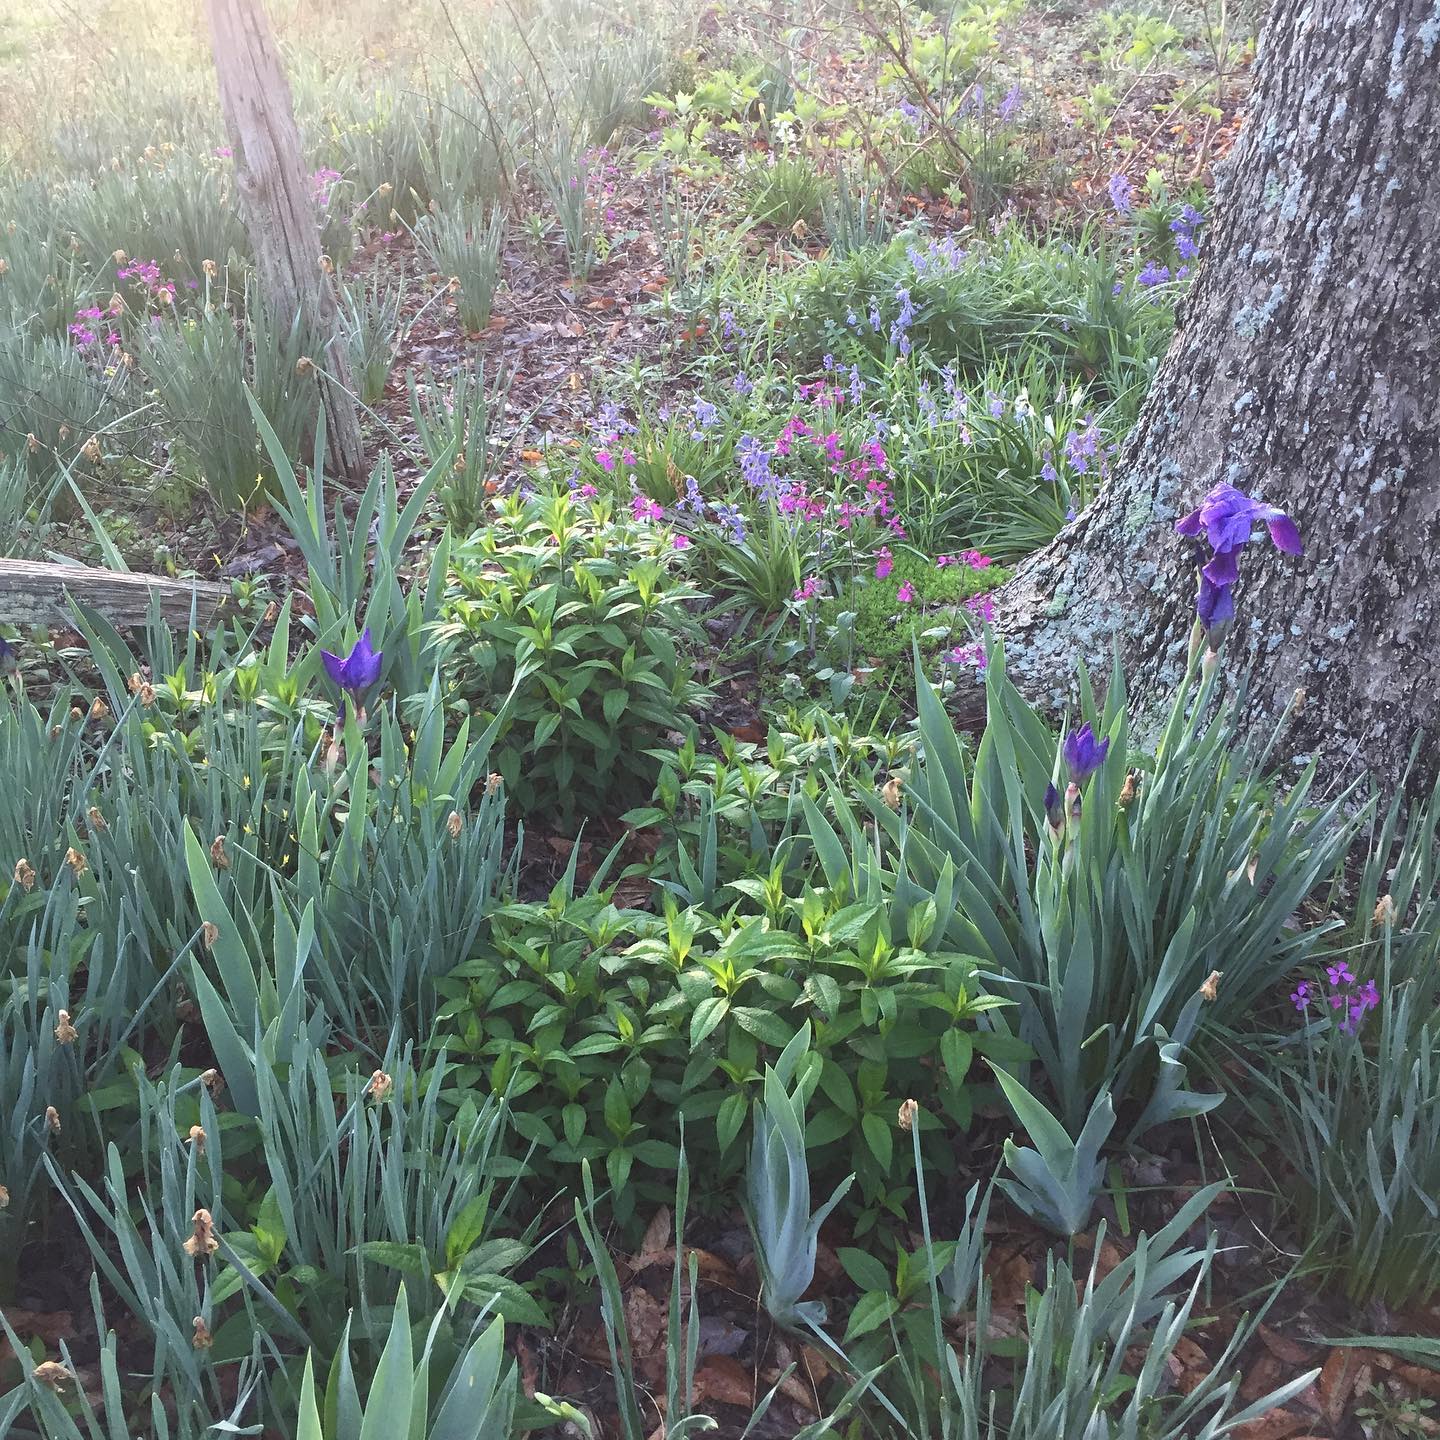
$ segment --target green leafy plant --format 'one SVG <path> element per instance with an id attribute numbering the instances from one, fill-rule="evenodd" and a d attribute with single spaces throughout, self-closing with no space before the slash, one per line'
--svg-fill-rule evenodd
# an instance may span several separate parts
<path id="1" fill-rule="evenodd" d="M 612 521 L 601 506 L 586 514 L 564 493 L 542 501 L 506 503 L 491 529 L 456 547 L 445 612 L 435 634 L 453 658 L 456 695 L 490 713 L 505 699 L 493 761 L 521 814 L 549 813 L 565 823 L 576 813 L 600 813 L 608 804 L 623 803 L 652 782 L 659 765 L 647 751 L 699 695 L 678 647 L 697 633 L 686 607 L 695 594 L 666 567 L 663 535 L 647 527 Z"/>

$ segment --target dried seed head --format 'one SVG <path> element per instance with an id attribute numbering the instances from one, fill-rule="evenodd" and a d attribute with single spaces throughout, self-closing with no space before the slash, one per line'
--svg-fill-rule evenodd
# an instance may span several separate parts
<path id="1" fill-rule="evenodd" d="M 1258 853 L 1252 853 L 1247 861 L 1246 870 L 1246 874 L 1249 881 L 1252 885 L 1255 883 L 1258 871 L 1259 859 Z"/>
<path id="2" fill-rule="evenodd" d="M 231 866 L 231 861 L 226 850 L 225 836 L 221 834 L 216 836 L 210 847 L 209 852 L 212 863 L 217 870 L 228 870 Z"/>
<path id="3" fill-rule="evenodd" d="M 23 857 L 16 862 L 14 869 L 14 883 L 27 892 L 32 891 L 36 880 L 36 872 L 27 860 Z"/>
<path id="4" fill-rule="evenodd" d="M 322 272 L 327 275 L 333 275 L 335 272 L 334 261 L 327 255 L 322 254 L 319 258 L 319 266 Z"/>
<path id="5" fill-rule="evenodd" d="M 32 1378 L 57 1393 L 74 1382 L 74 1376 L 64 1364 L 56 1361 L 45 1361 L 36 1366 L 32 1371 Z"/>
<path id="6" fill-rule="evenodd" d="M 60 738 L 63 733 L 63 727 L 59 725 L 51 726 L 49 734 L 52 740 Z"/>
<path id="7" fill-rule="evenodd" d="M 71 1021 L 70 1011 L 61 1008 L 58 1012 L 58 1023 L 55 1029 L 55 1035 L 57 1042 L 63 1045 L 73 1043 L 78 1037 L 78 1033 Z"/>
<path id="8" fill-rule="evenodd" d="M 312 359 L 306 356 L 302 356 L 297 361 L 295 367 L 295 373 L 299 376 L 304 377 L 313 373 L 316 368 Z"/>
<path id="9" fill-rule="evenodd" d="M 125 251 L 117 248 L 112 257 L 116 265 L 123 265 L 127 262 L 128 257 Z"/>
<path id="10" fill-rule="evenodd" d="M 1387 894 L 1378 901 L 1373 914 L 1373 924 L 1392 928 L 1397 918 L 1397 908 L 1392 896 Z"/>
<path id="11" fill-rule="evenodd" d="M 918 1103 L 912 1098 L 904 1101 L 899 1107 L 898 1122 L 901 1130 L 908 1133 L 912 1130 L 919 1112 Z"/>
<path id="12" fill-rule="evenodd" d="M 452 840 L 458 840 L 462 832 L 463 824 L 462 818 L 458 811 L 452 811 L 447 818 L 446 825 L 447 832 Z"/>
<path id="13" fill-rule="evenodd" d="M 1201 998 L 1207 1002 L 1213 1002 L 1217 999 L 1218 991 L 1218 985 L 1223 973 L 1217 970 L 1213 970 L 1202 984 L 1199 991 Z"/>
<path id="14" fill-rule="evenodd" d="M 92 702 L 89 712 L 89 719 L 93 721 L 102 721 L 112 713 L 102 697 L 96 696 Z"/>
<path id="15" fill-rule="evenodd" d="M 47 1107 L 45 1114 L 46 1123 L 51 1132 L 57 1135 L 61 1133 L 62 1128 L 58 1110 L 53 1105 Z"/>
<path id="16" fill-rule="evenodd" d="M 0 258 L 0 275 L 8 274 L 9 266 L 8 261 L 1 257 Z"/>
<path id="17" fill-rule="evenodd" d="M 95 833 L 105 833 L 108 829 L 108 824 L 97 806 L 91 806 L 87 811 L 87 822 L 91 831 Z"/>
<path id="18" fill-rule="evenodd" d="M 99 463 L 103 457 L 98 437 L 91 436 L 81 448 L 84 455 L 93 463 Z"/>
<path id="19" fill-rule="evenodd" d="M 184 1242 L 183 1248 L 192 1258 L 199 1259 L 213 1255 L 218 1248 L 218 1241 L 214 1234 L 213 1219 L 208 1209 L 200 1208 L 193 1214 L 193 1235 Z"/>
<path id="20" fill-rule="evenodd" d="M 108 309 L 113 316 L 118 316 L 123 313 L 126 307 L 123 296 L 118 292 L 113 292 L 108 304 Z"/>
<path id="21" fill-rule="evenodd" d="M 41 444 L 37 436 L 32 432 L 27 434 L 27 447 L 30 454 L 38 454 L 41 448 Z"/>
<path id="22" fill-rule="evenodd" d="M 214 1099 L 223 1091 L 225 1082 L 222 1074 L 218 1069 L 212 1068 L 203 1072 L 199 1078 Z"/>
<path id="23" fill-rule="evenodd" d="M 193 1328 L 192 1346 L 197 1350 L 210 1348 L 213 1344 L 213 1337 L 203 1318 L 195 1315 L 192 1322 Z"/>
<path id="24" fill-rule="evenodd" d="M 193 1147 L 196 1155 L 204 1155 L 207 1137 L 203 1128 L 199 1124 L 190 1126 L 188 1141 Z"/>
<path id="25" fill-rule="evenodd" d="M 77 849 L 71 847 L 66 850 L 65 863 L 71 868 L 74 875 L 77 879 L 88 870 L 88 861 Z"/>
<path id="26" fill-rule="evenodd" d="M 387 181 L 380 184 L 377 189 L 377 195 L 384 196 L 393 192 L 393 184 Z"/>
<path id="27" fill-rule="evenodd" d="M 453 472 L 457 474 L 463 474 L 466 466 L 465 451 L 459 450 L 452 465 Z"/>
<path id="28" fill-rule="evenodd" d="M 893 810 L 898 812 L 901 804 L 902 784 L 898 777 L 891 776 L 882 789 L 881 797 L 886 806 Z"/>
<path id="29" fill-rule="evenodd" d="M 391 1076 L 378 1069 L 373 1073 L 366 1090 L 378 1103 L 388 1098 L 393 1089 L 393 1080 Z"/>
<path id="30" fill-rule="evenodd" d="M 69 713 L 71 719 L 79 721 L 84 719 L 84 712 L 77 706 L 72 706 Z"/>
<path id="31" fill-rule="evenodd" d="M 267 605 L 262 617 L 262 623 L 269 625 L 273 625 L 278 617 L 280 608 L 277 602 L 272 600 Z"/>
<path id="32" fill-rule="evenodd" d="M 491 772 L 487 775 L 486 788 L 486 797 L 493 796 L 499 792 L 503 784 L 503 777 L 497 772 Z"/>
<path id="33" fill-rule="evenodd" d="M 1305 687 L 1298 687 L 1294 693 L 1292 702 L 1293 710 L 1297 713 L 1302 709 L 1308 697 L 1308 693 Z"/>
<path id="34" fill-rule="evenodd" d="M 0 1209 L 8 1208 L 10 1201 L 10 1195 L 7 1187 L 0 1183 Z"/>
<path id="35" fill-rule="evenodd" d="M 448 292 L 451 294 L 459 293 L 462 287 L 458 277 L 453 276 L 449 278 L 447 286 Z"/>
<path id="36" fill-rule="evenodd" d="M 219 268 L 216 262 L 212 259 L 206 259 L 202 261 L 202 269 L 204 274 L 211 279 L 218 277 Z"/>
<path id="37" fill-rule="evenodd" d="M 201 928 L 202 932 L 202 941 L 206 949 L 212 951 L 221 933 L 219 927 L 210 921 L 204 921 Z"/>
<path id="38" fill-rule="evenodd" d="M 1130 770 L 1127 774 L 1118 799 L 1119 808 L 1128 809 L 1133 804 L 1138 792 L 1138 773 Z"/>

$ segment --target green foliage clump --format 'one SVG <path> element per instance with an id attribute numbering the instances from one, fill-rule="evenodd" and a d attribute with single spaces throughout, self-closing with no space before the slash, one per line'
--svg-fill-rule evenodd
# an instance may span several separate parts
<path id="1" fill-rule="evenodd" d="M 584 514 L 566 493 L 543 500 L 507 502 L 497 510 L 494 525 L 456 547 L 444 613 L 436 633 L 451 655 L 452 696 L 499 721 L 494 763 L 520 813 L 549 815 L 567 825 L 578 815 L 602 814 L 647 793 L 659 766 L 649 751 L 701 696 L 680 646 L 696 643 L 700 632 L 687 606 L 698 597 L 668 566 L 658 531 L 612 519 L 602 505 Z"/>
<path id="2" fill-rule="evenodd" d="M 843 599 L 829 599 L 822 608 L 822 617 L 832 623 L 845 609 L 854 610 L 853 639 L 855 653 L 867 663 L 887 669 L 903 665 L 918 641 L 924 653 L 935 653 L 949 637 L 954 616 L 945 613 L 1001 586 L 1012 573 L 998 564 L 977 568 L 963 562 L 937 568 L 935 562 L 907 548 L 896 548 L 890 572 L 882 578 L 862 576 Z M 966 609 L 977 631 L 983 624 L 984 607 L 978 603 Z M 906 589 L 912 598 L 904 602 L 898 597 Z"/>

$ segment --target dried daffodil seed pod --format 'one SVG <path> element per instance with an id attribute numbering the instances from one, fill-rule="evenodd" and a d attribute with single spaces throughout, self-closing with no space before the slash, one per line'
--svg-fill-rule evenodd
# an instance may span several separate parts
<path id="1" fill-rule="evenodd" d="M 198 1350 L 211 1348 L 213 1344 L 213 1336 L 202 1316 L 195 1316 L 192 1322 L 193 1329 L 192 1346 Z"/>
<path id="2" fill-rule="evenodd" d="M 70 1011 L 61 1008 L 58 1012 L 58 1022 L 54 1033 L 58 1043 L 64 1045 L 73 1044 L 78 1037 L 78 1033 L 71 1021 Z"/>
<path id="3" fill-rule="evenodd" d="M 32 1371 L 32 1378 L 57 1393 L 74 1382 L 74 1377 L 65 1365 L 56 1361 L 45 1361 L 36 1366 Z"/>
<path id="4" fill-rule="evenodd" d="M 210 858 L 215 868 L 219 870 L 227 870 L 231 868 L 231 860 L 226 849 L 225 835 L 221 834 L 216 836 L 209 849 Z"/>
<path id="5" fill-rule="evenodd" d="M 367 1091 L 377 1103 L 386 1100 L 393 1091 L 393 1077 L 378 1069 L 372 1075 L 371 1079 L 367 1086 Z"/>
<path id="6" fill-rule="evenodd" d="M 77 879 L 89 869 L 88 862 L 83 854 L 73 847 L 69 847 L 65 857 L 65 862 L 71 869 Z"/>
<path id="7" fill-rule="evenodd" d="M 215 1253 L 218 1248 L 218 1241 L 215 1236 L 212 1215 L 207 1209 L 201 1208 L 195 1212 L 192 1221 L 193 1233 L 183 1244 L 184 1251 L 195 1259 L 203 1259 Z"/>
<path id="8" fill-rule="evenodd" d="M 14 869 L 14 883 L 27 892 L 33 890 L 36 880 L 36 872 L 27 860 L 23 857 L 16 862 Z"/>
<path id="9" fill-rule="evenodd" d="M 1397 918 L 1397 908 L 1392 896 L 1387 894 L 1378 901 L 1373 914 L 1373 923 L 1379 926 L 1393 927 Z"/>
<path id="10" fill-rule="evenodd" d="M 898 1119 L 899 1126 L 901 1130 L 908 1133 L 912 1130 L 918 1116 L 919 1108 L 918 1103 L 912 1098 L 904 1101 L 899 1108 Z"/>
<path id="11" fill-rule="evenodd" d="M 462 832 L 463 824 L 462 818 L 458 811 L 452 811 L 447 818 L 446 825 L 447 832 L 452 840 L 458 840 Z"/>
<path id="12" fill-rule="evenodd" d="M 1201 998 L 1207 1002 L 1213 1002 L 1217 999 L 1219 982 L 1223 972 L 1214 969 L 1202 984 L 1199 991 Z"/>

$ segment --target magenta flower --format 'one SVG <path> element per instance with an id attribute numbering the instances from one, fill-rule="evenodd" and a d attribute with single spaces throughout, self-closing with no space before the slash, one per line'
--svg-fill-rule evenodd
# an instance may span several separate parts
<path id="1" fill-rule="evenodd" d="M 654 521 L 662 519 L 664 515 L 664 509 L 659 503 L 644 495 L 638 494 L 632 498 L 632 511 L 635 521 Z"/>
<path id="2" fill-rule="evenodd" d="M 900 603 L 905 604 L 911 603 L 915 598 L 915 592 L 911 582 L 907 580 L 899 588 L 897 594 L 897 598 Z"/>
<path id="3" fill-rule="evenodd" d="M 682 533 L 678 533 L 673 536 L 672 543 L 673 548 L 677 551 L 683 551 L 691 547 L 692 542 L 690 537 Z"/>
<path id="4" fill-rule="evenodd" d="M 612 454 L 607 450 L 600 450 L 595 452 L 595 459 L 607 473 L 613 472 L 616 462 Z"/>
<path id="5" fill-rule="evenodd" d="M 343 658 L 325 650 L 321 651 L 322 662 L 331 681 L 348 695 L 359 711 L 364 693 L 379 679 L 383 654 L 373 648 L 370 628 L 366 627 L 348 655 Z"/>
<path id="6" fill-rule="evenodd" d="M 877 558 L 874 570 L 875 578 L 884 579 L 888 577 L 893 569 L 893 561 L 891 553 L 888 547 L 881 547 L 876 553 Z"/>
<path id="7" fill-rule="evenodd" d="M 806 578 L 803 584 L 793 592 L 793 598 L 798 601 L 805 601 L 816 597 L 821 591 L 821 582 L 819 576 L 813 575 Z"/>
<path id="8" fill-rule="evenodd" d="M 941 555 L 936 557 L 935 562 L 936 568 L 942 569 L 959 563 L 955 557 L 948 555 Z"/>

